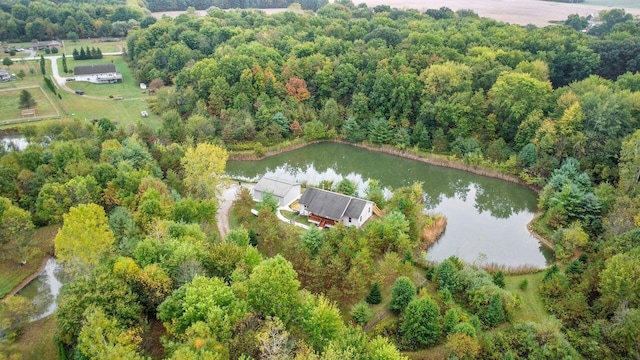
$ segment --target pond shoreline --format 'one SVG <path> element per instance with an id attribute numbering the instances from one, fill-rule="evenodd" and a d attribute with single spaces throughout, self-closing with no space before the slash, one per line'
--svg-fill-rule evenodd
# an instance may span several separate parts
<path id="1" fill-rule="evenodd" d="M 32 281 L 35 279 L 44 272 L 47 263 L 52 256 L 50 255 L 49 255 L 44 258 L 40 267 L 33 273 L 23 280 L 6 295 L 6 297 L 14 296 L 15 295 Z"/>
<path id="2" fill-rule="evenodd" d="M 374 152 L 383 153 L 432 165 L 464 171 L 482 176 L 499 179 L 524 186 L 539 194 L 540 190 L 537 186 L 526 183 L 514 175 L 504 173 L 497 170 L 485 167 L 465 164 L 458 160 L 454 160 L 438 154 L 431 154 L 432 157 L 424 157 L 405 150 L 401 150 L 384 145 L 379 147 L 361 143 L 353 143 L 342 140 L 332 139 L 291 144 L 280 149 L 265 152 L 261 157 L 251 153 L 236 153 L 230 152 L 229 160 L 236 161 L 257 161 L 284 153 L 300 149 L 311 145 L 328 142 L 342 144 L 364 149 Z"/>
<path id="3" fill-rule="evenodd" d="M 251 153 L 230 152 L 229 160 L 236 161 L 258 161 L 270 157 L 303 148 L 312 145 L 322 143 L 335 143 L 347 145 L 378 153 L 382 153 L 407 159 L 413 160 L 431 165 L 459 170 L 482 176 L 493 178 L 517 184 L 526 187 L 537 194 L 540 194 L 540 188 L 524 182 L 514 175 L 506 174 L 494 169 L 484 167 L 465 164 L 458 160 L 454 160 L 437 154 L 431 154 L 432 157 L 423 157 L 405 150 L 401 150 L 387 146 L 376 146 L 360 143 L 353 143 L 342 140 L 333 139 L 321 140 L 291 144 L 278 149 L 265 152 L 261 157 Z M 555 248 L 551 242 L 533 230 L 531 224 L 538 218 L 539 212 L 534 217 L 526 226 L 528 232 L 542 244 L 550 250 L 555 253 Z"/>

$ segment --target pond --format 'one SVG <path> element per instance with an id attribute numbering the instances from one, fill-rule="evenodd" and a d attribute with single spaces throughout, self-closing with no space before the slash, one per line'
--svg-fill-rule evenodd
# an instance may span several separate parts
<path id="1" fill-rule="evenodd" d="M 26 138 L 20 135 L 10 135 L 0 138 L 1 146 L 7 151 L 11 151 L 16 150 L 21 151 L 27 148 L 28 142 Z"/>
<path id="2" fill-rule="evenodd" d="M 22 289 L 17 294 L 31 300 L 35 307 L 35 311 L 31 319 L 33 321 L 41 319 L 54 313 L 57 307 L 56 300 L 62 286 L 67 280 L 56 260 L 52 257 L 47 262 L 43 272 Z"/>
<path id="3" fill-rule="evenodd" d="M 523 186 L 458 170 L 434 166 L 416 161 L 336 143 L 320 143 L 257 161 L 228 161 L 227 174 L 234 178 L 256 181 L 264 175 L 268 175 L 310 184 L 318 184 L 323 180 L 339 181 L 346 177 L 358 185 L 359 193 L 362 197 L 370 179 L 376 179 L 389 190 L 422 181 L 425 194 L 425 211 L 429 213 L 441 213 L 448 218 L 447 230 L 437 243 L 428 249 L 427 258 L 440 262 L 453 254 L 468 262 L 494 263 L 510 267 L 526 266 L 543 267 L 553 261 L 553 254 L 528 232 L 526 224 L 533 219 L 537 202 L 537 194 Z"/>

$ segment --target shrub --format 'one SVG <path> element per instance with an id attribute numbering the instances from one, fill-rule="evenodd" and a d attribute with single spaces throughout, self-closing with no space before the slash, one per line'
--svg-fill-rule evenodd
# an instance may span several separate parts
<path id="1" fill-rule="evenodd" d="M 353 319 L 357 324 L 362 326 L 366 324 L 370 320 L 373 315 L 373 311 L 369 307 L 367 303 L 363 301 L 360 301 L 352 307 L 349 313 Z"/>
<path id="2" fill-rule="evenodd" d="M 528 287 L 528 278 L 527 280 L 526 278 L 521 281 L 520 282 L 518 286 L 519 286 L 520 290 L 525 291 Z"/>

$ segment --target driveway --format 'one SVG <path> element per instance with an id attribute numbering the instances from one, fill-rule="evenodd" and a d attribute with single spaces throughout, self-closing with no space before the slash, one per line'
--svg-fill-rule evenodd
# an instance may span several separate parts
<path id="1" fill-rule="evenodd" d="M 217 223 L 220 234 L 223 239 L 230 230 L 229 221 L 229 214 L 231 206 L 236 197 L 238 190 L 242 187 L 249 189 L 251 189 L 252 185 L 244 183 L 239 186 L 238 182 L 232 181 L 228 186 L 223 189 L 218 197 L 219 205 L 218 212 L 216 215 Z"/>

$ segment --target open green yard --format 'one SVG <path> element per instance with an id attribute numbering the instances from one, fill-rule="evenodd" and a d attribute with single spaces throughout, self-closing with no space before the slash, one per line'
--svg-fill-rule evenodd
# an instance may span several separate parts
<path id="1" fill-rule="evenodd" d="M 136 124 L 142 122 L 153 128 L 158 128 L 161 123 L 161 118 L 151 112 L 145 99 L 142 98 L 133 100 L 132 99 L 126 100 L 95 99 L 66 92 L 62 92 L 62 107 L 68 118 L 74 118 L 89 121 L 93 119 L 107 118 L 107 119 L 118 122 L 119 126 L 127 126 Z M 140 113 L 142 110 L 146 110 L 150 117 L 143 118 Z"/>
<path id="2" fill-rule="evenodd" d="M 0 121 L 2 121 L 22 118 L 19 102 L 22 90 L 16 89 L 0 91 Z M 28 91 L 36 102 L 36 106 L 34 108 L 36 112 L 35 116 L 42 116 L 57 115 L 56 109 L 52 103 L 47 97 L 42 89 L 38 87 L 39 88 L 30 88 L 24 90 Z M 48 94 L 46 95 L 53 96 L 53 94 Z"/>
<path id="3" fill-rule="evenodd" d="M 68 69 L 71 70 L 76 66 L 83 66 L 113 63 L 117 71 L 121 73 L 123 77 L 123 82 L 114 84 L 94 84 L 86 82 L 67 82 L 67 86 L 74 90 L 84 90 L 86 95 L 93 96 L 103 97 L 107 98 L 111 96 L 115 97 L 120 96 L 125 99 L 138 98 L 144 99 L 148 97 L 148 91 L 140 89 L 139 84 L 132 74 L 131 70 L 125 60 L 120 56 L 112 56 L 101 59 L 91 60 L 75 60 L 67 58 Z M 58 69 L 62 70 L 62 60 L 58 59 Z M 72 76 L 72 73 L 67 76 Z"/>
<path id="4" fill-rule="evenodd" d="M 0 90 L 5 89 L 13 89 L 21 87 L 34 86 L 40 86 L 43 82 L 38 61 L 33 61 L 19 60 L 9 67 L 5 67 L 9 73 L 18 74 L 22 70 L 24 71 L 25 75 L 24 79 L 18 79 L 6 82 L 0 82 Z"/>
<path id="5" fill-rule="evenodd" d="M 76 42 L 67 40 L 64 41 L 64 50 L 67 55 L 71 55 L 75 47 L 79 52 L 81 47 L 92 47 L 99 48 L 103 53 L 120 52 L 127 42 L 123 40 L 115 42 L 103 42 L 98 39 L 80 39 Z"/>
<path id="6" fill-rule="evenodd" d="M 81 96 L 65 91 L 60 91 L 61 99 L 59 99 L 47 90 L 41 74 L 38 61 L 20 61 L 15 63 L 9 69 L 11 73 L 16 73 L 21 69 L 25 71 L 26 77 L 22 80 L 18 80 L 7 82 L 0 82 L 0 90 L 31 86 L 39 86 L 46 91 L 50 99 L 59 110 L 62 117 L 74 118 L 88 121 L 92 119 L 107 118 L 113 121 L 117 121 L 121 126 L 135 125 L 139 122 L 143 122 L 153 128 L 158 128 L 161 123 L 161 118 L 151 112 L 146 101 L 149 96 L 144 94 L 131 74 L 131 71 L 124 60 L 118 56 L 97 60 L 74 61 L 68 58 L 68 64 L 71 69 L 74 63 L 88 64 L 113 61 L 118 71 L 123 73 L 124 83 L 114 84 L 67 83 L 71 89 L 84 89 L 87 96 Z M 5 104 L 4 100 L 0 100 L 0 108 L 15 107 L 19 118 L 21 113 L 17 109 L 17 97 L 14 104 Z M 47 60 L 47 76 L 51 75 L 51 63 Z M 110 99 L 108 95 L 122 96 L 123 100 Z M 140 113 L 144 110 L 148 112 L 149 117 L 143 118 Z M 59 70 L 62 70 L 62 63 L 59 58 L 58 63 Z M 14 91 L 11 96 L 18 96 L 20 91 Z M 9 119 L 5 116 L 0 115 L 0 120 Z M 30 73 L 29 68 L 33 69 L 34 74 Z"/>
<path id="7" fill-rule="evenodd" d="M 94 38 L 92 39 L 79 39 L 78 41 L 64 40 L 63 45 L 58 55 L 61 55 L 63 51 L 68 55 L 72 54 L 74 48 L 80 50 L 81 47 L 92 47 L 99 48 L 103 53 L 120 52 L 127 42 L 123 39 L 116 42 L 103 42 L 98 38 Z M 31 48 L 31 42 L 22 42 L 20 43 L 7 43 L 3 46 L 10 47 L 29 49 Z M 25 51 L 23 52 L 18 52 L 15 57 L 28 56 L 31 51 Z M 48 55 L 43 51 L 38 51 L 37 55 Z"/>

